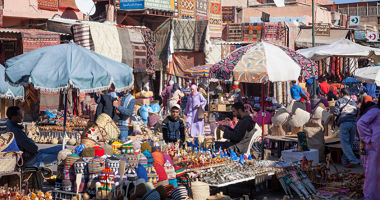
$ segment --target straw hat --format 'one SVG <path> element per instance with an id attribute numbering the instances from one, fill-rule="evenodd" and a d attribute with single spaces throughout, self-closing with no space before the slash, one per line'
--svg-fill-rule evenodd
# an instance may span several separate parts
<path id="1" fill-rule="evenodd" d="M 193 200 L 203 200 L 207 199 L 210 195 L 210 188 L 208 184 L 203 182 L 195 181 L 196 182 L 192 182 L 191 187 L 192 192 L 193 196 Z"/>
<path id="2" fill-rule="evenodd" d="M 118 138 L 120 134 L 120 130 L 111 118 L 110 116 L 104 113 L 103 113 L 97 117 L 96 122 L 100 130 L 101 134 L 106 141 L 111 140 L 117 139 Z"/>
<path id="3" fill-rule="evenodd" d="M 14 139 L 15 138 L 13 133 L 11 132 L 7 132 L 0 135 L 0 151 L 2 151 L 12 144 L 12 143 Z"/>
<path id="4" fill-rule="evenodd" d="M 289 124 L 294 127 L 301 127 L 305 124 L 310 120 L 310 113 L 300 108 L 297 108 L 294 113 L 291 117 Z"/>

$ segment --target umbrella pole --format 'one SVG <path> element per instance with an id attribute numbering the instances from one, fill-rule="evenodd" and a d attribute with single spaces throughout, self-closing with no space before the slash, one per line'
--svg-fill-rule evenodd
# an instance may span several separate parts
<path id="1" fill-rule="evenodd" d="M 264 161 L 264 136 L 265 126 L 264 122 L 265 118 L 265 109 L 264 105 L 265 93 L 265 83 L 261 84 L 262 95 L 261 102 L 262 106 L 261 104 L 262 110 L 262 148 L 261 152 L 262 154 L 262 158 Z"/>
<path id="2" fill-rule="evenodd" d="M 209 93 L 210 81 L 208 78 L 207 82 L 208 81 L 207 93 L 207 97 L 208 111 L 208 122 L 210 125 L 210 104 Z"/>
<path id="3" fill-rule="evenodd" d="M 64 115 L 63 130 L 63 136 L 62 149 L 65 149 L 66 137 L 65 138 L 66 133 L 66 129 L 67 113 L 67 91 L 65 91 L 65 95 L 64 110 Z"/>

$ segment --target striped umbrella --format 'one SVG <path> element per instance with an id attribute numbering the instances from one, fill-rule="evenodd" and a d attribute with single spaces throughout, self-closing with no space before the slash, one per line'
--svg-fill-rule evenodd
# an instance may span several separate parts
<path id="1" fill-rule="evenodd" d="M 210 73 L 210 69 L 211 65 L 207 64 L 205 65 L 195 66 L 185 70 L 185 75 L 191 77 L 209 77 Z"/>

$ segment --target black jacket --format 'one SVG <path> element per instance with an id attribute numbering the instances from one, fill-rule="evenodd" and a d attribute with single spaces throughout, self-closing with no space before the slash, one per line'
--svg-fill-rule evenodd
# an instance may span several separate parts
<path id="1" fill-rule="evenodd" d="M 180 118 L 176 119 L 178 120 L 173 120 L 170 115 L 163 121 L 162 125 L 162 129 L 164 141 L 167 143 L 173 142 L 177 142 L 179 139 L 182 145 L 183 144 L 185 140 L 185 128 L 184 121 Z"/>
<path id="2" fill-rule="evenodd" d="M 243 117 L 243 118 L 239 120 L 234 129 L 230 128 L 226 128 L 224 132 L 224 136 L 222 136 L 226 139 L 229 139 L 231 143 L 232 143 L 238 148 L 240 152 L 238 153 L 246 153 L 243 151 L 246 151 L 249 145 L 249 142 L 252 136 L 252 135 L 246 137 L 246 134 L 250 132 L 255 127 L 255 123 L 249 115 Z"/>
<path id="3" fill-rule="evenodd" d="M 97 119 L 97 118 L 100 114 L 105 113 L 111 117 L 115 123 L 119 120 L 118 116 L 116 112 L 116 108 L 113 105 L 113 101 L 118 100 L 109 95 L 102 95 L 99 97 L 95 96 L 95 100 L 98 104 L 96 111 L 95 119 Z"/>

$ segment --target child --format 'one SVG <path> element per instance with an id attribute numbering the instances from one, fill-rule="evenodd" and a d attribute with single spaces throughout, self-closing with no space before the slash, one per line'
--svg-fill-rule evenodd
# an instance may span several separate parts
<path id="1" fill-rule="evenodd" d="M 170 116 L 166 117 L 162 125 L 162 129 L 164 141 L 167 143 L 174 143 L 180 140 L 180 146 L 184 145 L 185 139 L 185 125 L 183 119 L 180 118 L 180 106 L 177 104 L 175 104 L 171 107 L 170 112 Z"/>

